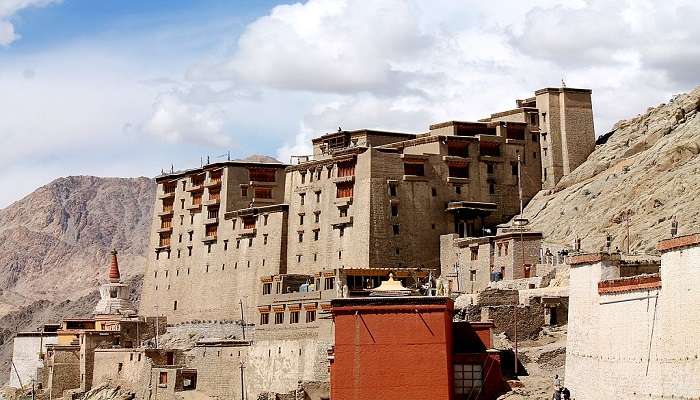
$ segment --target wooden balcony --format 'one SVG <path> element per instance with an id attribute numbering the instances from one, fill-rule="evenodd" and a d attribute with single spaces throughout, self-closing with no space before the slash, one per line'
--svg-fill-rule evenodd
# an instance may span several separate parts
<path id="1" fill-rule="evenodd" d="M 194 204 L 193 204 L 186 206 L 186 209 L 191 211 L 196 210 L 200 210 L 202 206 L 201 201 L 200 203 Z"/>
<path id="2" fill-rule="evenodd" d="M 204 200 L 202 204 L 206 206 L 219 205 L 220 203 L 220 197 L 215 197 L 217 198 L 210 198 L 206 200 Z"/>
<path id="3" fill-rule="evenodd" d="M 173 215 L 173 207 L 171 206 L 163 209 L 163 210 L 158 213 L 158 216 L 164 216 Z"/>
<path id="4" fill-rule="evenodd" d="M 257 231 L 256 228 L 249 228 L 245 229 L 241 229 L 238 234 L 238 237 L 246 237 L 255 236 Z"/>
<path id="5" fill-rule="evenodd" d="M 159 199 L 170 199 L 175 197 L 175 191 L 170 191 L 172 192 L 165 192 L 159 193 L 158 198 Z"/>
<path id="6" fill-rule="evenodd" d="M 173 230 L 172 226 L 161 226 L 158 230 L 157 232 L 160 233 L 169 233 L 173 231 Z"/>
<path id="7" fill-rule="evenodd" d="M 206 180 L 204 186 L 208 188 L 213 188 L 222 186 L 221 185 L 221 178 L 219 177 L 220 178 L 210 179 Z"/>
<path id="8" fill-rule="evenodd" d="M 196 182 L 194 183 L 188 183 L 185 190 L 188 192 L 192 192 L 199 191 L 203 190 L 204 186 L 204 182 Z"/>
<path id="9" fill-rule="evenodd" d="M 203 224 L 205 225 L 218 224 L 219 221 L 218 216 L 210 216 L 212 217 L 208 217 L 203 220 Z"/>
<path id="10" fill-rule="evenodd" d="M 217 240 L 217 236 L 216 234 L 212 234 L 212 235 L 205 236 L 202 240 L 202 242 L 212 242 Z"/>

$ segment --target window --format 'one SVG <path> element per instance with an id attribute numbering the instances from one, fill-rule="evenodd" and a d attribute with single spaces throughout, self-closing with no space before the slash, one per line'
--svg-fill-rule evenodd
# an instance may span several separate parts
<path id="1" fill-rule="evenodd" d="M 544 157 L 547 157 L 547 148 L 544 148 L 542 149 Z"/>
<path id="2" fill-rule="evenodd" d="M 320 212 L 316 212 L 315 215 L 315 223 L 319 223 L 320 221 Z"/>
<path id="3" fill-rule="evenodd" d="M 330 167 L 327 167 L 327 177 L 329 180 L 332 176 L 332 166 L 328 166 Z"/>
<path id="4" fill-rule="evenodd" d="M 228 240 L 224 240 L 224 251 L 227 251 L 228 247 Z"/>
<path id="5" fill-rule="evenodd" d="M 448 169 L 448 177 L 465 178 L 469 178 L 469 171 L 467 166 L 449 166 Z"/>
<path id="6" fill-rule="evenodd" d="M 544 181 L 547 181 L 548 177 L 547 176 L 547 170 L 548 169 L 544 168 L 543 173 L 543 177 Z"/>
<path id="7" fill-rule="evenodd" d="M 249 168 L 249 180 L 259 182 L 275 182 L 275 170 L 270 168 Z"/>
<path id="8" fill-rule="evenodd" d="M 177 251 L 177 258 L 180 258 L 181 256 L 181 251 L 179 248 Z"/>
<path id="9" fill-rule="evenodd" d="M 173 306 L 173 310 L 176 311 L 177 309 L 178 304 L 177 301 L 174 301 Z"/>
<path id="10" fill-rule="evenodd" d="M 272 197 L 272 188 L 260 187 L 255 187 L 254 190 L 254 197 L 257 199 L 271 199 Z"/>
<path id="11" fill-rule="evenodd" d="M 305 178 L 306 172 L 304 171 L 305 172 L 300 172 L 301 178 L 301 184 L 304 184 L 305 182 Z"/>
<path id="12" fill-rule="evenodd" d="M 342 251 L 339 251 L 338 254 L 338 258 L 339 260 L 342 259 Z"/>
<path id="13" fill-rule="evenodd" d="M 533 134 L 531 135 L 532 139 L 533 144 L 534 143 L 538 143 L 539 139 L 539 138 L 538 134 Z"/>
<path id="14" fill-rule="evenodd" d="M 341 226 L 339 229 L 339 237 L 343 237 L 344 235 L 344 229 L 345 231 L 344 227 Z"/>
<path id="15" fill-rule="evenodd" d="M 180 225 L 182 226 L 184 223 L 184 215 L 180 215 Z M 183 209 L 184 207 L 184 199 L 183 201 Z"/>
<path id="16" fill-rule="evenodd" d="M 319 239 L 319 230 L 315 230 L 313 231 L 314 233 L 314 241 L 318 241 Z"/>
<path id="17" fill-rule="evenodd" d="M 343 198 L 352 197 L 353 195 L 353 188 L 354 186 L 352 182 L 343 182 L 337 184 L 337 193 L 336 197 L 339 198 Z"/>
<path id="18" fill-rule="evenodd" d="M 319 203 L 320 201 L 321 192 L 319 191 L 320 192 L 315 192 L 316 198 L 316 202 Z"/>
<path id="19" fill-rule="evenodd" d="M 304 223 L 304 214 L 299 214 L 299 225 L 303 225 Z"/>
<path id="20" fill-rule="evenodd" d="M 390 196 L 392 197 L 396 197 L 397 195 L 397 185 L 393 183 L 391 183 L 390 185 L 389 183 L 389 188 Z"/>
<path id="21" fill-rule="evenodd" d="M 475 282 L 476 280 L 476 272 L 478 271 L 472 270 L 470 272 L 470 282 Z"/>
<path id="22" fill-rule="evenodd" d="M 240 239 L 237 239 L 236 242 L 236 249 L 239 249 L 240 247 Z"/>
<path id="23" fill-rule="evenodd" d="M 265 234 L 263 236 L 263 245 L 267 245 L 268 241 L 268 236 L 269 235 Z"/>
<path id="24" fill-rule="evenodd" d="M 462 193 L 462 187 L 460 186 L 455 186 L 455 193 L 459 195 L 460 194 Z"/>
<path id="25" fill-rule="evenodd" d="M 184 209 L 185 207 L 185 199 L 181 199 L 181 209 Z"/>
<path id="26" fill-rule="evenodd" d="M 392 205 L 391 206 L 391 216 L 395 217 L 398 216 L 399 212 L 398 205 L 394 205 L 396 204 Z"/>
<path id="27" fill-rule="evenodd" d="M 297 262 L 300 263 L 302 259 L 302 255 L 297 255 Z"/>
<path id="28" fill-rule="evenodd" d="M 517 176 L 518 174 L 518 163 L 516 162 L 511 162 L 511 173 L 513 176 Z"/>
<path id="29" fill-rule="evenodd" d="M 395 225 L 392 225 L 393 234 L 395 235 L 399 235 L 400 231 L 400 228 L 398 224 L 393 224 Z"/>
<path id="30" fill-rule="evenodd" d="M 290 312 L 290 319 L 289 323 L 292 324 L 300 323 L 299 322 L 299 311 L 294 311 Z"/>
<path id="31" fill-rule="evenodd" d="M 538 117 L 536 113 L 531 113 L 529 114 L 530 118 L 530 124 L 533 125 L 537 125 L 538 123 L 537 117 Z"/>
<path id="32" fill-rule="evenodd" d="M 475 247 L 471 248 L 471 261 L 475 261 L 478 260 L 478 247 Z"/>
<path id="33" fill-rule="evenodd" d="M 248 190 L 247 189 L 249 188 L 245 187 L 241 187 L 241 197 L 247 198 L 248 194 Z"/>
<path id="34" fill-rule="evenodd" d="M 504 243 L 504 252 L 507 257 L 508 254 L 508 243 Z"/>
<path id="35" fill-rule="evenodd" d="M 434 186 L 432 189 L 431 187 L 431 193 L 432 197 L 436 197 L 437 195 L 437 190 Z"/>
<path id="36" fill-rule="evenodd" d="M 337 175 L 339 177 L 345 177 L 354 176 L 355 169 L 355 165 L 354 161 L 350 162 L 337 163 L 338 170 Z"/>
<path id="37" fill-rule="evenodd" d="M 253 238 L 251 237 L 252 238 L 248 238 L 248 247 L 252 247 L 253 243 Z"/>
<path id="38" fill-rule="evenodd" d="M 267 295 L 271 294 L 272 287 L 272 283 L 268 283 L 263 283 L 263 295 Z"/>
<path id="39" fill-rule="evenodd" d="M 314 310 L 307 310 L 306 313 L 306 323 L 310 323 L 315 321 L 316 317 L 316 311 Z"/>
<path id="40" fill-rule="evenodd" d="M 477 364 L 454 364 L 454 381 L 455 393 L 461 398 L 459 395 L 469 395 L 480 391 L 482 384 L 482 374 L 481 365 Z"/>
<path id="41" fill-rule="evenodd" d="M 264 215 L 263 216 L 263 225 L 266 226 L 267 226 L 268 222 L 268 218 L 269 216 L 270 215 L 266 214 Z"/>
<path id="42" fill-rule="evenodd" d="M 260 324 L 263 325 L 269 324 L 269 313 L 261 313 L 260 316 Z"/>
<path id="43" fill-rule="evenodd" d="M 168 381 L 168 375 L 167 371 L 161 371 L 159 374 L 159 385 L 167 385 Z"/>
<path id="44" fill-rule="evenodd" d="M 303 234 L 304 236 L 303 232 L 298 232 L 298 242 L 301 243 L 303 242 Z"/>
<path id="45" fill-rule="evenodd" d="M 194 222 L 194 214 L 190 214 L 190 224 L 193 224 Z"/>
<path id="46" fill-rule="evenodd" d="M 395 248 L 395 255 L 397 255 L 397 257 L 400 253 L 400 249 L 399 248 Z"/>
<path id="47" fill-rule="evenodd" d="M 276 312 L 275 315 L 275 324 L 283 324 L 284 322 L 284 312 Z"/>
<path id="48" fill-rule="evenodd" d="M 346 207 L 343 207 L 339 208 L 339 217 L 343 218 L 346 217 L 347 217 L 348 208 Z"/>
<path id="49" fill-rule="evenodd" d="M 487 174 L 494 174 L 495 169 L 494 164 L 490 163 L 487 163 Z"/>
<path id="50" fill-rule="evenodd" d="M 533 153 L 533 159 L 537 159 L 537 153 L 535 150 Z"/>
<path id="51" fill-rule="evenodd" d="M 324 290 L 330 290 L 334 289 L 334 282 L 335 278 L 333 277 L 326 277 L 324 280 Z"/>
<path id="52" fill-rule="evenodd" d="M 251 229 L 255 228 L 255 217 L 246 217 L 242 219 L 243 225 L 243 229 Z"/>
<path id="53" fill-rule="evenodd" d="M 404 175 L 423 176 L 424 176 L 424 164 L 420 163 L 405 163 L 404 166 Z"/>
<path id="54" fill-rule="evenodd" d="M 182 243 L 182 234 L 179 234 L 178 237 L 178 242 L 181 243 Z"/>
<path id="55" fill-rule="evenodd" d="M 499 257 L 502 256 L 502 244 L 499 243 L 497 246 L 497 254 Z"/>
<path id="56" fill-rule="evenodd" d="M 192 256 L 192 246 L 188 246 L 188 256 Z"/>
<path id="57" fill-rule="evenodd" d="M 496 192 L 496 187 L 494 183 L 489 183 L 489 194 L 495 194 Z"/>
<path id="58" fill-rule="evenodd" d="M 302 207 L 305 203 L 305 193 L 301 193 L 299 194 L 300 200 L 300 205 L 302 205 Z"/>
<path id="59" fill-rule="evenodd" d="M 313 261 L 316 262 L 317 260 L 317 253 L 314 253 L 313 256 Z"/>

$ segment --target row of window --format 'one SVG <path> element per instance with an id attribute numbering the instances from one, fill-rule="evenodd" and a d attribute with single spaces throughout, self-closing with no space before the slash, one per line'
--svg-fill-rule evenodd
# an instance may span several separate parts
<path id="1" fill-rule="evenodd" d="M 499 257 L 505 255 L 503 256 L 508 256 L 508 252 L 509 246 L 508 242 L 497 243 L 497 254 Z M 478 260 L 478 258 L 479 248 L 475 246 L 470 248 L 471 254 L 470 258 L 472 262 Z M 491 249 L 491 253 L 493 253 L 493 246 Z"/>
<path id="2" fill-rule="evenodd" d="M 345 162 L 340 162 L 336 164 L 337 168 L 337 177 L 345 177 L 354 176 L 355 170 L 355 161 L 347 161 Z M 313 182 L 315 178 L 317 181 L 321 180 L 321 168 L 317 168 L 309 174 L 309 182 Z M 300 171 L 301 180 L 301 184 L 306 184 L 306 171 Z M 327 168 L 327 177 L 329 180 L 332 176 L 332 168 Z"/>
<path id="3" fill-rule="evenodd" d="M 289 324 L 296 324 L 300 322 L 300 311 L 289 311 Z M 311 323 L 315 322 L 316 318 L 316 310 L 307 310 L 305 314 L 305 323 Z M 274 324 L 278 325 L 285 323 L 285 312 L 274 312 Z M 260 312 L 260 325 L 266 325 L 270 323 L 270 313 L 266 312 Z"/>

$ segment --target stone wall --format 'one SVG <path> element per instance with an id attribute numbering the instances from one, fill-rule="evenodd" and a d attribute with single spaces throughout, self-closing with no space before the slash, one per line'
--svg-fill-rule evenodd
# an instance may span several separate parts
<path id="1" fill-rule="evenodd" d="M 700 258 L 700 247 L 684 247 L 666 250 L 661 259 L 660 285 L 638 284 L 626 280 L 624 286 L 608 284 L 612 289 L 599 290 L 598 282 L 619 278 L 619 263 L 603 256 L 571 266 L 570 289 L 570 304 L 565 385 L 571 389 L 572 397 L 579 399 L 608 399 L 612 398 L 641 399 L 700 398 L 700 361 L 697 344 L 700 337 L 696 328 L 700 322 L 700 309 L 696 306 L 700 299 L 700 293 L 697 289 L 700 281 L 697 265 Z"/>
<path id="2" fill-rule="evenodd" d="M 76 346 L 57 346 L 52 349 L 49 362 L 49 370 L 47 388 L 50 398 L 60 398 L 65 390 L 80 388 L 81 384 L 80 359 L 80 347 Z"/>
<path id="3" fill-rule="evenodd" d="M 97 387 L 106 383 L 128 389 L 136 393 L 139 398 L 147 398 L 148 389 L 151 385 L 150 381 L 152 361 L 143 349 L 97 349 L 94 354 L 93 379 L 93 387 Z"/>

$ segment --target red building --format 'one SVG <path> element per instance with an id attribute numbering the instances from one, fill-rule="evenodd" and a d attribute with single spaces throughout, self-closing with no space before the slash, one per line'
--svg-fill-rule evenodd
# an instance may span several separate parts
<path id="1" fill-rule="evenodd" d="M 399 296 L 395 297 L 373 297 L 336 299 L 332 301 L 332 311 L 335 327 L 335 344 L 331 362 L 331 399 L 336 400 L 364 400 L 369 399 L 426 400 L 494 399 L 506 389 L 501 373 L 499 352 L 492 350 L 491 323 L 452 322 L 453 310 L 453 301 L 445 297 L 428 297 Z"/>

